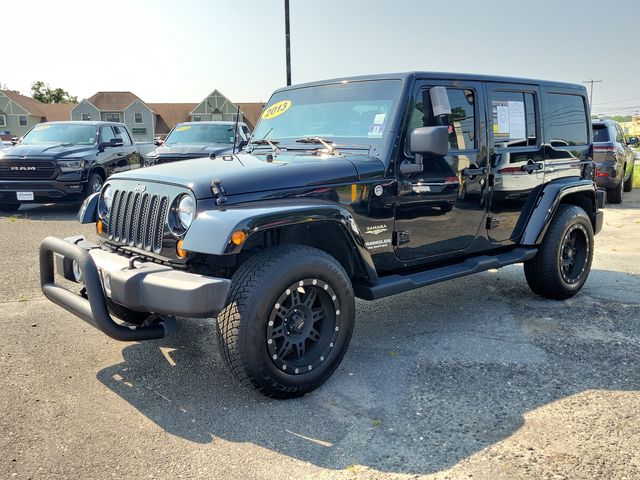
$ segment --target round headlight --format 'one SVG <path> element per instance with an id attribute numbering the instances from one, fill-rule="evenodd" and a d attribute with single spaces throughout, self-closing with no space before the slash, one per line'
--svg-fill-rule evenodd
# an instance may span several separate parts
<path id="1" fill-rule="evenodd" d="M 113 190 L 111 186 L 107 185 L 103 192 L 103 200 L 107 210 L 110 210 L 113 200 Z"/>
<path id="2" fill-rule="evenodd" d="M 195 203 L 193 199 L 188 195 L 183 195 L 180 200 L 178 204 L 176 212 L 178 217 L 179 221 L 183 228 L 188 229 L 192 222 L 194 218 L 195 214 Z"/>

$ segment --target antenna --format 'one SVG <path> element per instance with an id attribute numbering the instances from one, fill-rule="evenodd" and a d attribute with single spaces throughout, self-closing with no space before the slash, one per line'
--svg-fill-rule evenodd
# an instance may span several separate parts
<path id="1" fill-rule="evenodd" d="M 238 104 L 237 109 L 236 118 L 234 130 L 234 143 L 232 153 L 232 155 L 235 155 L 236 146 L 238 142 L 238 125 L 239 119 L 240 107 Z"/>

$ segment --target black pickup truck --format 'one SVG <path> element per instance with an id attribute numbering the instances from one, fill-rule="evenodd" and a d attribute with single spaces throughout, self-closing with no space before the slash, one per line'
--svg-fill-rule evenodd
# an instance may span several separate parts
<path id="1" fill-rule="evenodd" d="M 603 224 L 604 192 L 595 188 L 592 137 L 585 87 L 579 85 L 501 77 L 418 72 L 336 79 L 288 87 L 274 92 L 247 147 L 240 153 L 167 164 L 115 175 L 79 209 L 79 221 L 96 224 L 97 244 L 78 236 L 62 240 L 50 236 L 41 244 L 40 261 L 42 291 L 50 299 L 119 341 L 135 341 L 162 338 L 175 317 L 215 317 L 223 356 L 235 377 L 270 396 L 282 398 L 300 396 L 320 386 L 336 370 L 347 350 L 354 327 L 355 297 L 372 300 L 443 281 L 520 262 L 532 291 L 551 300 L 575 296 L 588 278 L 594 250 L 594 237 Z M 82 286 L 79 295 L 54 283 L 54 271 Z"/>
<path id="2" fill-rule="evenodd" d="M 102 122 L 69 122 L 42 123 L 31 128 L 17 143 L 14 147 L 0 151 L 0 211 L 15 212 L 24 203 L 48 203 L 68 201 L 81 201 L 89 195 L 100 191 L 105 181 L 111 174 L 128 170 L 140 166 L 140 154 L 126 126 L 122 123 Z"/>

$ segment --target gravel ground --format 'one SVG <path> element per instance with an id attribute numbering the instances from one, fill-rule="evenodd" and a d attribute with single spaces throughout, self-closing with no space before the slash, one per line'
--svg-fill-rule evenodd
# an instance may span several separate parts
<path id="1" fill-rule="evenodd" d="M 473 478 L 478 479 L 559 478 L 640 478 L 640 374 L 636 366 L 640 352 L 640 190 L 625 196 L 625 205 L 607 208 L 603 232 L 598 236 L 593 271 L 583 291 L 573 299 L 561 302 L 545 301 L 529 292 L 520 266 L 511 266 L 374 302 L 358 302 L 356 332 L 344 363 L 321 389 L 299 400 L 273 401 L 238 387 L 226 374 L 217 349 L 211 320 L 181 321 L 175 334 L 161 341 L 127 344 L 114 342 L 70 314 L 43 299 L 38 286 L 37 249 L 42 237 L 92 233 L 92 228 L 74 222 L 76 207 L 31 207 L 15 216 L 0 215 L 0 301 L 2 386 L 0 390 L 0 479 L 207 478 Z"/>

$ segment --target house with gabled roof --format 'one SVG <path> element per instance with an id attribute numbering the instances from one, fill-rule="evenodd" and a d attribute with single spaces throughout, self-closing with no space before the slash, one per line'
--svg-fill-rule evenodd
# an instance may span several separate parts
<path id="1" fill-rule="evenodd" d="M 35 99 L 20 94 L 14 91 L 8 90 L 0 90 L 0 132 L 4 132 L 3 138 L 19 137 L 23 135 L 34 125 L 48 120 L 48 116 L 63 117 L 68 120 L 70 110 L 74 104 L 44 104 Z"/>

